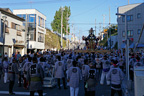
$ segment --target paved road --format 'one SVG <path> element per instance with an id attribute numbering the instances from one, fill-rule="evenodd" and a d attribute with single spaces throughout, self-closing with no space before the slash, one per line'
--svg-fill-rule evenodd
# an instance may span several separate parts
<path id="1" fill-rule="evenodd" d="M 52 88 L 44 88 L 44 94 L 45 92 L 44 96 L 71 96 L 69 95 L 70 91 L 68 86 L 68 89 L 64 90 L 63 88 L 60 90 L 56 87 Z M 110 86 L 103 85 L 103 86 L 98 83 L 97 87 L 96 88 L 96 95 L 94 96 L 110 96 Z M 14 87 L 14 92 L 16 92 L 16 95 L 14 96 L 27 96 L 29 95 L 29 91 L 25 89 L 22 87 L 18 87 L 18 84 L 16 79 Z M 6 84 L 3 83 L 3 77 L 0 81 L 0 96 L 9 96 L 8 93 L 8 85 L 9 85 L 8 83 Z M 84 96 L 84 88 L 83 88 L 84 86 L 82 80 L 80 86 L 79 96 Z"/>

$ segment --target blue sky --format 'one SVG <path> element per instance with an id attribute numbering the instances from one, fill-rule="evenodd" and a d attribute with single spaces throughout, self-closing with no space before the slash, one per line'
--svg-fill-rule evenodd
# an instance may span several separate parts
<path id="1" fill-rule="evenodd" d="M 109 22 L 109 8 L 110 6 L 111 23 L 115 24 L 117 23 L 116 20 L 117 16 L 115 14 L 117 11 L 117 7 L 121 6 L 126 5 L 128 4 L 128 0 L 0 0 L 0 6 L 3 8 L 10 8 L 11 10 L 16 9 L 30 9 L 30 8 L 39 10 L 41 12 L 47 17 L 47 23 L 46 21 L 47 27 L 51 29 L 50 23 L 51 23 L 54 17 L 56 10 L 60 10 L 58 9 L 62 6 L 70 6 L 71 10 L 71 16 L 69 21 L 71 30 L 71 33 L 74 33 L 78 38 L 79 36 L 79 30 L 80 32 L 80 39 L 82 36 L 86 36 L 88 35 L 88 31 L 91 27 L 94 28 L 95 28 L 95 20 L 96 18 L 97 35 L 98 33 L 100 28 L 99 23 L 103 23 L 103 16 L 101 15 L 105 15 L 105 22 L 104 26 L 107 27 Z M 139 3 L 143 3 L 144 1 L 144 0 L 129 0 L 130 4 Z M 101 27 L 103 27 L 103 24 L 101 24 Z M 42 3 L 39 2 L 41 1 Z M 73 28 L 72 26 L 73 23 Z M 30 3 L 31 2 L 33 3 Z M 102 28 L 101 29 L 102 31 Z"/>

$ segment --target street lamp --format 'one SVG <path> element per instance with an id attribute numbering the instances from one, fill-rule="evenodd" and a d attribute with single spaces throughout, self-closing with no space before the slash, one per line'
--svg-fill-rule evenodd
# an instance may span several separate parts
<path id="1" fill-rule="evenodd" d="M 63 21 L 63 12 L 65 9 L 66 8 L 61 7 L 61 48 L 63 48 L 63 44 L 62 39 L 63 35 L 62 37 L 63 31 L 62 33 Z"/>
<path id="2" fill-rule="evenodd" d="M 4 22 L 3 31 L 3 52 L 2 59 L 4 59 L 4 50 L 5 38 L 5 29 L 6 31 L 5 26 L 5 22 L 7 17 L 6 16 L 2 16 L 3 22 Z"/>
<path id="3" fill-rule="evenodd" d="M 129 81 L 130 80 L 129 75 L 129 41 L 127 31 L 127 15 L 126 14 L 116 13 L 116 15 L 120 15 L 125 17 L 125 33 L 126 47 L 126 54 L 125 52 L 126 60 L 126 72 L 127 80 Z"/>

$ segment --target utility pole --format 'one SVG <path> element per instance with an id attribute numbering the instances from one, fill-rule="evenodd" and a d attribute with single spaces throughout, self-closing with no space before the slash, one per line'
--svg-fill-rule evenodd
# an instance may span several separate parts
<path id="1" fill-rule="evenodd" d="M 128 1 L 128 6 L 129 4 L 129 0 Z"/>
<path id="2" fill-rule="evenodd" d="M 62 34 L 63 35 L 62 29 L 63 25 L 63 13 L 64 9 L 65 8 L 61 7 L 61 48 L 63 48 L 63 39 L 62 36 L 63 38 Z"/>
<path id="3" fill-rule="evenodd" d="M 5 29 L 6 31 L 5 26 L 5 22 L 7 17 L 6 16 L 2 16 L 4 24 L 3 22 L 4 26 L 3 24 L 3 52 L 2 59 L 4 59 L 4 52 L 5 40 Z"/>
<path id="4" fill-rule="evenodd" d="M 79 46 L 80 44 L 80 29 L 79 31 Z"/>
<path id="5" fill-rule="evenodd" d="M 110 11 L 110 6 L 109 8 L 109 30 L 110 42 L 110 51 L 111 49 L 111 31 L 110 24 L 111 20 Z"/>
<path id="6" fill-rule="evenodd" d="M 25 25 L 25 54 L 27 54 L 27 51 L 29 39 L 28 26 L 27 18 L 27 14 L 26 13 L 26 17 L 25 22 L 26 20 Z"/>
<path id="7" fill-rule="evenodd" d="M 95 20 L 95 37 L 96 35 L 96 18 Z"/>
<path id="8" fill-rule="evenodd" d="M 102 17 L 103 15 L 103 31 L 104 33 L 105 25 L 105 16 L 107 16 L 103 14 Z M 108 38 L 108 37 L 107 36 L 107 38 Z"/>
<path id="9" fill-rule="evenodd" d="M 66 32 L 67 40 L 66 43 L 68 49 L 68 11 L 67 13 L 67 19 Z"/>
<path id="10" fill-rule="evenodd" d="M 101 23 L 99 23 L 99 25 L 100 29 L 99 27 L 100 36 L 102 39 L 101 27 Z"/>
<path id="11" fill-rule="evenodd" d="M 102 15 L 103 17 L 103 31 L 105 27 L 105 16 L 107 15 Z"/>

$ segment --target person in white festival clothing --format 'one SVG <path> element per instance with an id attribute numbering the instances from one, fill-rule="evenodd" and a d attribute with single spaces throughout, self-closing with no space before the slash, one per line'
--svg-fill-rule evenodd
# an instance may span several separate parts
<path id="1" fill-rule="evenodd" d="M 61 89 L 60 83 L 60 79 L 64 80 L 63 81 L 64 89 L 67 89 L 66 86 L 64 73 L 65 71 L 65 66 L 63 61 L 61 61 L 61 57 L 59 56 L 57 56 L 58 60 L 55 64 L 55 77 L 57 80 L 58 84 L 58 88 Z"/>
<path id="2" fill-rule="evenodd" d="M 122 96 L 122 92 L 121 85 L 122 81 L 124 78 L 123 72 L 122 71 L 118 66 L 118 61 L 117 60 L 113 60 L 113 66 L 115 67 L 111 67 L 110 71 L 108 72 L 107 77 L 106 79 L 108 79 L 106 80 L 111 82 L 111 96 L 115 96 L 115 93 L 118 92 L 118 95 L 121 96 Z"/>
<path id="3" fill-rule="evenodd" d="M 110 62 L 107 57 L 106 54 L 103 58 L 105 59 L 102 60 L 102 64 L 103 68 L 101 77 L 100 84 L 103 85 L 104 83 L 105 76 L 106 78 L 107 76 L 108 71 L 109 73 L 110 67 Z M 110 81 L 106 81 L 108 86 L 109 84 L 110 86 Z"/>
<path id="4" fill-rule="evenodd" d="M 81 72 L 79 68 L 78 66 L 77 68 L 77 62 L 75 61 L 73 61 L 73 67 L 70 67 L 68 71 L 68 78 L 67 78 L 69 82 L 70 90 L 70 96 L 78 96 L 79 90 L 80 79 L 81 81 L 82 79 L 82 77 Z"/>

